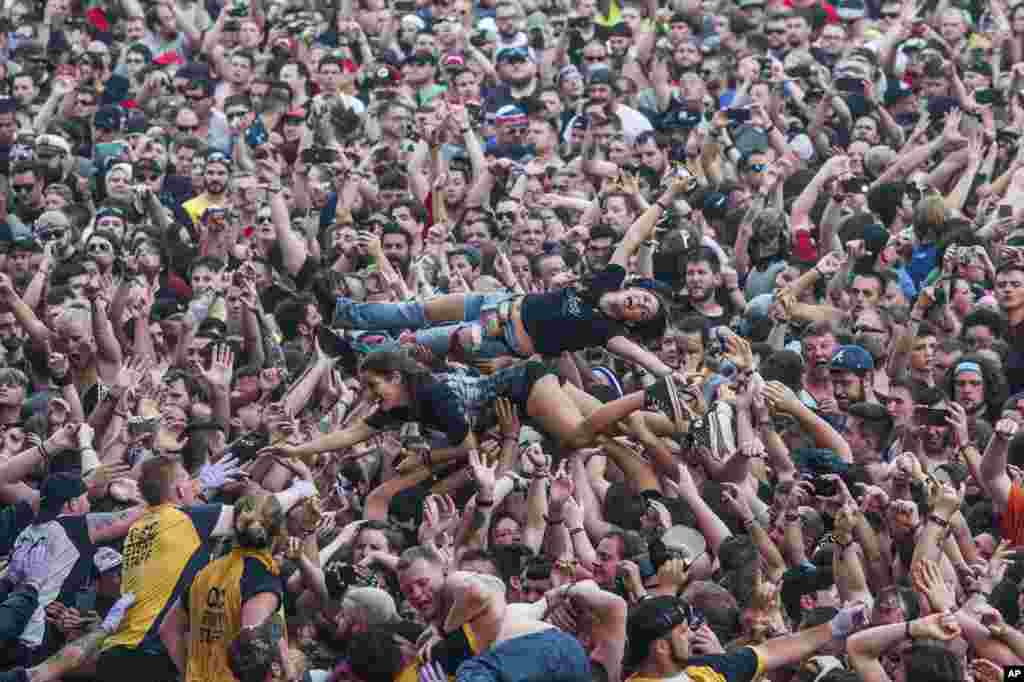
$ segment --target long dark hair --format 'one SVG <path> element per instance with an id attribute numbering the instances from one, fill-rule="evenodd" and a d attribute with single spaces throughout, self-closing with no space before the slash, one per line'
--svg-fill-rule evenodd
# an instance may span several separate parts
<path id="1" fill-rule="evenodd" d="M 388 374 L 396 371 L 400 373 L 403 381 L 409 390 L 410 396 L 410 409 L 415 416 L 420 414 L 417 396 L 423 387 L 435 381 L 428 369 L 419 363 L 404 349 L 385 348 L 372 351 L 366 355 L 360 365 L 360 372 L 372 372 L 380 374 Z"/>
<path id="2" fill-rule="evenodd" d="M 635 336 L 640 341 L 644 343 L 650 343 L 659 339 L 664 335 L 668 325 L 669 300 L 659 289 L 658 284 L 653 280 L 635 280 L 623 284 L 619 291 L 633 288 L 642 290 L 654 295 L 658 302 L 658 310 L 650 320 L 642 321 L 615 320 L 627 328 L 631 336 Z M 579 286 L 578 291 L 581 299 L 595 308 L 599 314 L 607 317 L 601 310 L 599 305 L 601 295 L 607 291 L 596 290 L 594 286 L 597 274 L 585 279 Z"/>

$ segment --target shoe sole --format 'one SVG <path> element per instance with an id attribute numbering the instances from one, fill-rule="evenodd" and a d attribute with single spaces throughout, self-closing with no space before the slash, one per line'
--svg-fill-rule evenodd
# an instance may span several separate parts
<path id="1" fill-rule="evenodd" d="M 683 407 L 679 393 L 673 377 L 669 375 L 665 377 L 665 382 L 669 397 L 673 413 L 671 417 L 675 425 L 677 431 L 682 431 L 684 428 L 684 421 L 683 417 L 684 413 Z"/>

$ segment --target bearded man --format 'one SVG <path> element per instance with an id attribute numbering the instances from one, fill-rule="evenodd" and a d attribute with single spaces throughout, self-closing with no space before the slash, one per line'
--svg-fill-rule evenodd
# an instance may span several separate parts
<path id="1" fill-rule="evenodd" d="M 200 571 L 175 604 L 161 626 L 160 635 L 169 653 L 187 682 L 235 682 L 229 660 L 229 647 L 243 629 L 256 627 L 270 620 L 283 629 L 283 620 L 276 616 L 281 610 L 284 585 L 272 554 L 274 541 L 281 535 L 286 515 L 279 501 L 272 494 L 246 495 L 235 504 L 235 546 L 229 554 L 212 562 Z"/>

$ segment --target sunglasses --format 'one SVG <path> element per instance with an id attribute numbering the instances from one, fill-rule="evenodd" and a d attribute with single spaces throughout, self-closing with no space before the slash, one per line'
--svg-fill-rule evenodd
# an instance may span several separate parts
<path id="1" fill-rule="evenodd" d="M 769 164 L 761 163 L 754 163 L 756 164 L 751 164 L 749 168 L 751 172 L 758 173 L 763 173 L 767 168 Z"/>
<path id="2" fill-rule="evenodd" d="M 51 230 L 43 230 L 39 232 L 39 239 L 44 242 L 57 241 L 62 241 L 67 233 L 66 230 L 60 229 L 55 229 Z"/>
<path id="3" fill-rule="evenodd" d="M 110 243 L 95 241 L 88 244 L 87 251 L 90 253 L 107 253 L 113 251 L 113 247 Z"/>
<path id="4" fill-rule="evenodd" d="M 853 334 L 863 334 L 868 333 L 883 334 L 887 333 L 886 330 L 861 325 L 857 325 L 852 328 Z"/>
<path id="5" fill-rule="evenodd" d="M 23 193 L 27 193 L 32 191 L 35 185 L 34 184 L 15 184 L 11 185 L 11 189 L 14 193 L 18 194 Z"/>
<path id="6" fill-rule="evenodd" d="M 691 631 L 696 632 L 703 626 L 706 620 L 702 612 L 681 600 L 677 600 L 674 606 L 670 609 L 659 614 L 657 621 L 659 627 L 665 630 L 663 637 L 671 632 L 678 624 L 686 623 Z"/>
<path id="7" fill-rule="evenodd" d="M 192 133 L 198 130 L 200 126 L 198 124 L 193 126 L 178 125 L 177 130 L 182 133 Z"/>
<path id="8" fill-rule="evenodd" d="M 150 174 L 139 174 L 139 180 L 149 182 L 158 180 L 162 177 L 160 173 L 152 173 Z"/>
<path id="9" fill-rule="evenodd" d="M 271 224 L 274 222 L 271 216 L 259 216 L 256 220 L 256 224 L 260 225 Z"/>
<path id="10" fill-rule="evenodd" d="M 245 118 L 249 112 L 239 111 L 234 112 L 227 112 L 226 117 L 229 122 L 232 121 Z"/>

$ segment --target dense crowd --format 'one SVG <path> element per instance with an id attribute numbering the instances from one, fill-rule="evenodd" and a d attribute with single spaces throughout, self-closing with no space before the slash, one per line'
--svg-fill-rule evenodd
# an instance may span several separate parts
<path id="1" fill-rule="evenodd" d="M 0 590 L 0 682 L 67 680 L 178 682 L 689 682 L 998 682 L 1024 662 L 1024 327 L 1024 5 L 1001 0 L 347 0 L 328 3 L 293 0 L 7 0 L 0 11 Z"/>

